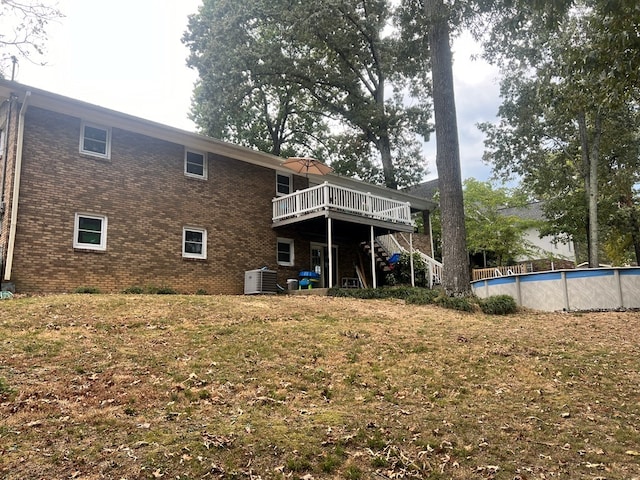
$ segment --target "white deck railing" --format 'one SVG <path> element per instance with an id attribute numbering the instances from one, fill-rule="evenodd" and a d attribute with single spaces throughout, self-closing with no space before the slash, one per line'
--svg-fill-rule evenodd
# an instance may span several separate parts
<path id="1" fill-rule="evenodd" d="M 442 278 L 442 271 L 443 267 L 442 263 L 436 260 L 417 249 L 414 249 L 414 253 L 418 254 L 428 267 L 430 274 L 429 287 L 432 288 L 434 284 L 441 284 Z M 409 252 L 409 250 L 402 246 L 393 235 L 382 235 L 375 238 L 390 256 L 395 253 Z"/>
<path id="2" fill-rule="evenodd" d="M 323 210 L 331 210 L 393 223 L 399 223 L 407 225 L 414 225 L 411 217 L 410 204 L 379 196 L 326 183 L 273 199 L 273 221 L 276 222 Z"/>

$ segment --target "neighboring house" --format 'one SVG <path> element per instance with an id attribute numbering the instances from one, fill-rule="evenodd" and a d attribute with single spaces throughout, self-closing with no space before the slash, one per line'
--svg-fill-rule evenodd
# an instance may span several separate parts
<path id="1" fill-rule="evenodd" d="M 285 285 L 301 271 L 319 272 L 319 286 L 339 285 L 343 280 L 356 278 L 356 266 L 373 280 L 372 264 L 362 251 L 362 243 L 389 232 L 414 232 L 413 215 L 433 209 L 433 202 L 409 194 L 335 175 L 297 175 L 283 167 L 281 158 L 0 79 L 0 271 L 3 288 L 26 292 L 67 292 L 86 285 L 105 291 L 120 291 L 132 286 L 168 287 L 184 293 L 198 292 L 242 294 L 246 272 L 263 267 L 276 271 L 278 284 Z"/>
<path id="2" fill-rule="evenodd" d="M 540 232 L 538 228 L 533 227 L 526 230 L 524 236 L 524 240 L 532 246 L 532 253 L 528 255 L 523 255 L 515 259 L 518 263 L 530 263 L 534 264 L 534 270 L 542 270 L 564 268 L 574 268 L 576 263 L 575 248 L 572 240 L 566 241 L 554 236 L 540 236 Z M 542 202 L 532 202 L 523 207 L 504 208 L 498 211 L 505 216 L 515 216 L 527 220 L 532 220 L 541 222 L 545 220 Z"/>
<path id="3" fill-rule="evenodd" d="M 514 260 L 519 263 L 530 263 L 534 270 L 542 270 L 564 268 L 574 268 L 576 263 L 575 249 L 573 241 L 565 241 L 553 236 L 545 236 L 541 237 L 539 229 L 532 227 L 525 231 L 524 240 L 533 247 L 531 254 L 518 257 Z M 514 216 L 526 220 L 545 221 L 541 202 L 534 202 L 522 207 L 500 209 L 500 213 L 505 216 Z M 417 185 L 407 189 L 407 193 L 429 200 L 433 200 L 435 194 L 438 190 L 438 178 Z"/>

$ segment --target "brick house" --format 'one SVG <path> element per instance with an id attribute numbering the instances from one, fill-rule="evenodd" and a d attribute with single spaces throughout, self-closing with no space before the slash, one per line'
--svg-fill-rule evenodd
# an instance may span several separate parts
<path id="1" fill-rule="evenodd" d="M 209 293 L 242 294 L 246 271 L 266 267 L 277 272 L 277 283 L 284 285 L 302 270 L 319 271 L 321 286 L 337 286 L 342 280 L 356 277 L 356 267 L 375 284 L 377 266 L 361 249 L 372 237 L 395 232 L 413 233 L 412 215 L 422 212 L 427 215 L 434 205 L 428 200 L 332 174 L 324 176 L 294 174 L 282 165 L 284 159 L 8 81 L 0 79 L 0 270 L 3 288 L 24 292 L 68 292 L 87 285 L 115 293 L 132 286 L 165 286 L 187 294 L 202 290 Z"/>

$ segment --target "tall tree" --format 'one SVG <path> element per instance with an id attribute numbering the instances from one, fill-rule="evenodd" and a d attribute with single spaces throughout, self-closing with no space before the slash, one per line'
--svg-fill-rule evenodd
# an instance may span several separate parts
<path id="1" fill-rule="evenodd" d="M 474 254 L 490 252 L 499 265 L 503 265 L 521 255 L 533 253 L 534 247 L 525 240 L 525 231 L 530 228 L 539 227 L 539 222 L 513 215 L 504 214 L 505 209 L 511 208 L 526 207 L 528 200 L 527 195 L 520 191 L 503 187 L 496 187 L 489 182 L 482 182 L 473 178 L 469 178 L 464 180 L 464 206 L 468 248 L 470 253 Z"/>
<path id="2" fill-rule="evenodd" d="M 420 54 L 424 49 L 424 39 L 416 38 L 409 44 L 401 40 L 392 27 L 393 9 L 389 0 L 321 0 L 314 2 L 292 2 L 288 0 L 206 0 L 197 15 L 192 16 L 184 40 L 191 50 L 189 64 L 199 71 L 200 79 L 194 95 L 194 118 L 199 125 L 210 133 L 265 149 L 265 145 L 282 138 L 295 150 L 306 148 L 332 159 L 340 158 L 333 167 L 340 171 L 383 183 L 390 188 L 410 184 L 422 178 L 425 164 L 416 135 L 428 137 L 430 108 L 428 73 L 420 65 Z M 269 124 L 279 126 L 280 135 L 272 135 Z M 282 147 L 271 147 L 269 151 L 282 154 Z"/>
<path id="3" fill-rule="evenodd" d="M 443 0 L 426 0 L 424 6 L 427 19 L 429 41 L 431 52 L 431 69 L 433 80 L 433 96 L 435 120 L 436 146 L 436 162 L 439 179 L 441 219 L 442 229 L 443 286 L 449 295 L 465 295 L 471 292 L 468 253 L 466 247 L 466 236 L 458 136 L 452 67 L 452 55 L 450 45 L 450 12 Z"/>
<path id="4" fill-rule="evenodd" d="M 599 264 L 598 225 L 602 216 L 597 213 L 604 199 L 600 189 L 604 183 L 599 173 L 612 156 L 629 158 L 615 147 L 612 139 L 620 135 L 619 124 L 634 123 L 637 86 L 635 80 L 611 81 L 610 76 L 619 76 L 618 58 L 628 56 L 627 52 L 616 52 L 608 39 L 615 38 L 622 32 L 612 32 L 609 27 L 618 23 L 602 16 L 603 2 L 584 0 L 563 14 L 558 23 L 549 24 L 534 16 L 528 18 L 528 36 L 502 30 L 516 36 L 503 36 L 506 47 L 495 47 L 491 53 L 509 67 L 502 84 L 503 104 L 500 108 L 501 124 L 496 126 L 485 126 L 491 151 L 489 157 L 498 173 L 505 175 L 516 173 L 541 196 L 558 197 L 555 203 L 567 205 L 566 196 L 583 191 L 585 208 L 576 210 L 586 212 L 582 223 L 589 248 L 589 263 L 593 268 Z M 560 169 L 566 164 L 565 179 L 559 179 L 551 173 Z M 625 65 L 623 69 L 634 79 L 637 75 Z M 602 147 L 606 143 L 611 146 L 605 152 Z M 557 191 L 551 187 L 555 184 L 561 188 Z M 628 167 L 638 163 L 633 159 Z"/>
<path id="5" fill-rule="evenodd" d="M 54 7 L 49 6 L 44 2 L 28 0 L 1 0 L 0 5 L 0 77 L 5 76 L 9 69 L 9 65 L 19 57 L 33 61 L 44 53 L 43 49 L 46 38 L 46 26 L 52 20 L 62 17 L 62 13 Z"/>

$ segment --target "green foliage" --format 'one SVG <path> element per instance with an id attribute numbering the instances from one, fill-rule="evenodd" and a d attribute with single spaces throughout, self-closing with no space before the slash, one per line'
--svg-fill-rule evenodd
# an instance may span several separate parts
<path id="1" fill-rule="evenodd" d="M 346 469 L 345 474 L 345 478 L 348 480 L 359 480 L 361 479 L 363 474 L 361 470 L 358 466 L 354 465 L 349 465 Z"/>
<path id="2" fill-rule="evenodd" d="M 440 295 L 440 292 L 436 290 L 424 289 L 417 289 L 412 292 L 405 298 L 406 302 L 410 304 L 423 305 L 431 304 L 435 303 L 436 298 Z"/>
<path id="3" fill-rule="evenodd" d="M 82 294 L 99 294 L 100 290 L 96 287 L 90 286 L 83 286 L 76 288 L 73 293 Z"/>
<path id="4" fill-rule="evenodd" d="M 140 286 L 131 286 L 122 291 L 124 292 L 122 293 L 129 294 L 143 294 L 144 292 L 144 288 Z"/>
<path id="5" fill-rule="evenodd" d="M 333 288 L 329 290 L 329 296 L 367 299 L 405 299 L 422 297 L 423 298 L 434 295 L 434 291 L 417 287 L 401 286 L 403 287 L 390 287 L 358 289 L 353 289 Z"/>
<path id="6" fill-rule="evenodd" d="M 170 287 L 166 286 L 162 286 L 162 287 L 157 288 L 155 292 L 153 293 L 160 295 L 172 295 L 177 294 L 176 290 Z"/>
<path id="7" fill-rule="evenodd" d="M 634 188 L 640 178 L 640 113 L 637 108 L 640 92 L 637 86 L 638 40 L 630 41 L 628 33 L 640 27 L 635 1 L 580 0 L 570 9 L 560 8 L 554 13 L 552 21 L 536 8 L 523 7 L 512 19 L 505 17 L 492 27 L 490 38 L 486 43 L 486 54 L 503 67 L 502 94 L 504 99 L 499 111 L 500 123 L 483 126 L 489 149 L 484 158 L 493 164 L 495 173 L 504 178 L 519 176 L 525 187 L 537 198 L 545 201 L 545 209 L 551 221 L 545 233 L 571 235 L 577 242 L 590 242 L 590 261 L 594 264 L 592 254 L 600 252 L 595 233 L 599 232 L 619 260 L 626 256 L 617 250 L 624 245 L 633 246 L 637 256 L 640 252 L 640 236 L 636 235 L 627 243 L 618 238 L 634 231 L 634 217 L 622 214 L 621 210 L 637 211 L 638 193 Z M 590 224 L 593 229 L 592 235 L 587 234 Z"/>
<path id="8" fill-rule="evenodd" d="M 411 255 L 407 252 L 403 252 L 400 257 L 399 261 L 395 264 L 392 272 L 387 275 L 387 283 L 391 285 L 411 285 Z M 419 253 L 413 253 L 414 275 L 414 279 L 416 287 L 428 287 L 429 270 L 428 266 Z"/>
<path id="9" fill-rule="evenodd" d="M 463 296 L 454 296 L 442 295 L 437 297 L 435 301 L 436 304 L 444 308 L 462 311 L 467 312 L 472 312 L 476 309 L 473 301 L 469 297 Z"/>
<path id="10" fill-rule="evenodd" d="M 172 294 L 177 294 L 178 292 L 174 289 L 170 287 L 166 286 L 158 286 L 150 284 L 144 287 L 138 286 L 133 286 L 129 287 L 122 292 L 128 294 L 157 294 L 161 295 Z"/>
<path id="11" fill-rule="evenodd" d="M 365 299 L 400 299 L 405 300 L 407 304 L 424 305 L 434 304 L 445 308 L 469 312 L 475 311 L 479 300 L 474 296 L 449 296 L 439 290 L 433 290 L 416 287 L 384 287 L 375 289 L 341 289 L 335 288 L 330 290 L 329 295 L 337 297 L 343 297 Z"/>
<path id="12" fill-rule="evenodd" d="M 533 227 L 538 227 L 540 222 L 523 219 L 519 216 L 506 214 L 507 208 L 522 207 L 527 206 L 528 198 L 522 191 L 494 186 L 489 182 L 482 182 L 473 178 L 469 178 L 464 181 L 464 197 L 465 225 L 467 233 L 467 246 L 470 254 L 490 252 L 497 261 L 497 265 L 510 264 L 510 260 L 520 255 L 532 252 L 534 247 L 524 239 L 526 229 Z"/>
<path id="13" fill-rule="evenodd" d="M 479 303 L 481 309 L 484 313 L 494 315 L 503 315 L 516 313 L 518 308 L 515 300 L 510 295 L 495 295 L 482 300 Z"/>
<path id="14" fill-rule="evenodd" d="M 534 249 L 533 245 L 525 240 L 525 233 L 527 229 L 534 227 L 539 229 L 543 228 L 544 222 L 524 219 L 519 216 L 507 214 L 509 208 L 527 207 L 529 200 L 527 194 L 522 190 L 496 186 L 490 182 L 484 182 L 469 178 L 464 181 L 464 197 L 465 225 L 467 236 L 467 247 L 470 254 L 482 254 L 488 258 L 487 266 L 510 264 L 512 259 L 520 255 L 532 253 Z M 441 251 L 441 218 L 440 213 L 438 209 L 431 217 L 436 255 Z M 439 194 L 436 192 L 435 200 L 439 201 Z"/>
<path id="15" fill-rule="evenodd" d="M 290 2 L 286 0 L 205 0 L 197 13 L 191 16 L 183 41 L 190 50 L 188 65 L 197 70 L 200 78 L 194 91 L 192 117 L 205 133 L 282 156 L 309 155 L 331 162 L 336 171 L 395 187 L 415 183 L 425 172 L 418 135 L 426 139 L 430 131 L 429 79 L 423 56 L 427 49 L 422 35 L 401 39 L 398 30 L 389 28 L 394 16 L 395 4 L 386 0 L 370 0 L 364 3 L 344 2 L 337 5 L 330 0 L 311 2 Z"/>
<path id="16" fill-rule="evenodd" d="M 14 393 L 14 391 L 8 384 L 6 380 L 2 377 L 0 377 L 0 398 L 7 396 L 13 393 Z"/>

